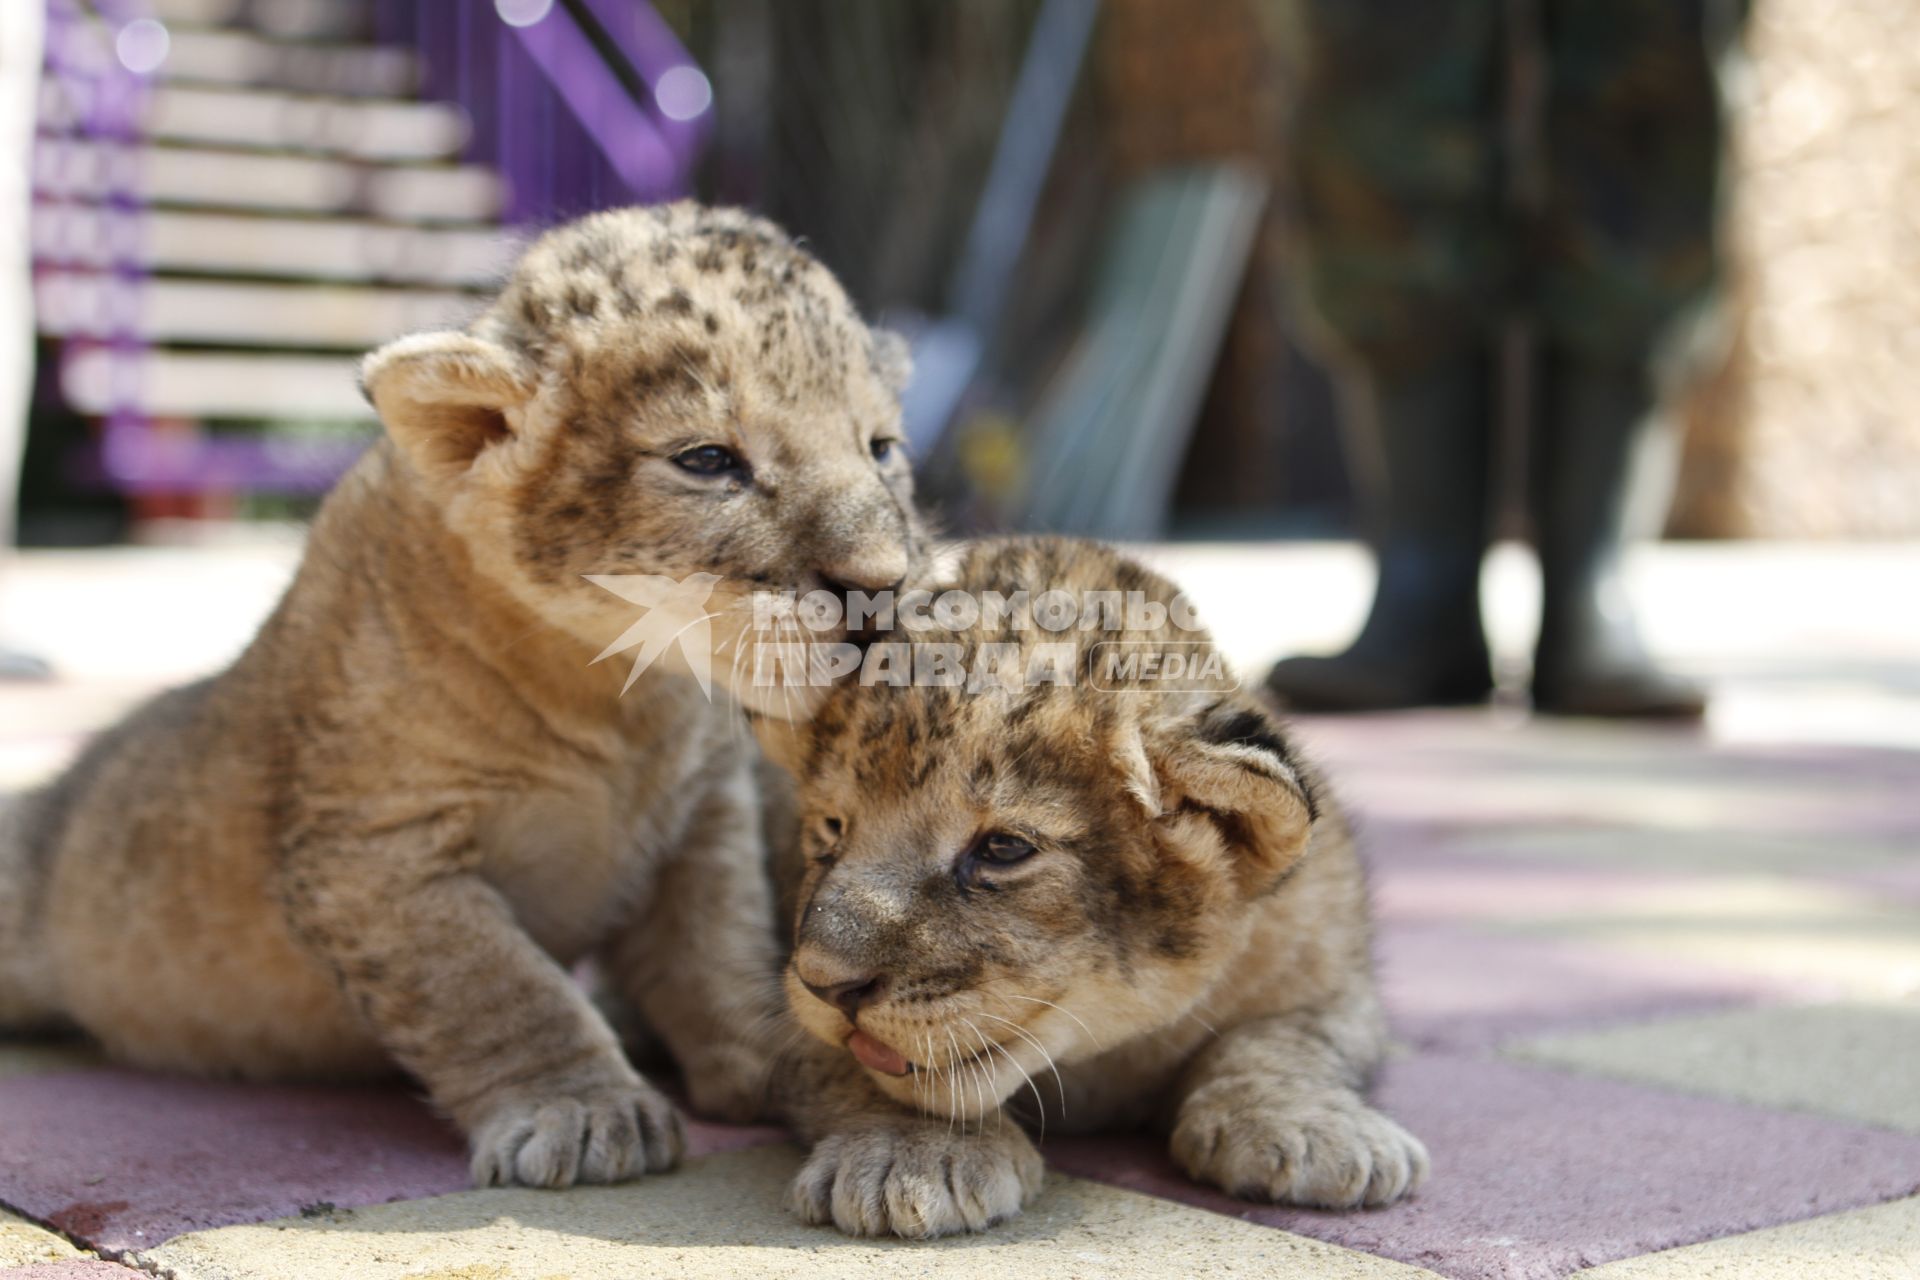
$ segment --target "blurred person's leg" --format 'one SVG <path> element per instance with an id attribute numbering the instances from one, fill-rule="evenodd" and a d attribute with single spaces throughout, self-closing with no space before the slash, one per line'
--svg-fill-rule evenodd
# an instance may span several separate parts
<path id="1" fill-rule="evenodd" d="M 1480 565 L 1488 536 L 1494 339 L 1504 299 L 1502 186 L 1498 160 L 1504 58 L 1500 0 L 1303 0 L 1296 33 L 1305 45 L 1304 82 L 1290 158 L 1296 170 L 1306 311 L 1342 387 L 1343 432 L 1380 574 L 1361 636 L 1339 656 L 1284 659 L 1268 676 L 1269 689 L 1300 710 L 1359 710 L 1479 701 L 1493 686 L 1477 596 Z"/>
<path id="2" fill-rule="evenodd" d="M 1535 705 L 1543 711 L 1572 714 L 1696 716 L 1705 708 L 1701 689 L 1656 668 L 1645 649 L 1623 581 L 1622 552 L 1633 538 L 1656 535 L 1667 511 L 1679 447 L 1671 404 L 1702 363 L 1697 353 L 1711 347 L 1718 262 L 1715 231 L 1724 114 L 1714 70 L 1718 55 L 1736 25 L 1735 6 L 1718 0 L 1547 0 L 1543 33 L 1549 71 L 1543 134 L 1546 176 L 1538 285 L 1539 392 L 1530 446 L 1530 499 L 1543 576 L 1543 613 L 1534 671 Z"/>
<path id="3" fill-rule="evenodd" d="M 32 307 L 30 228 L 33 138 L 45 11 L 42 0 L 0 0 L 0 572 L 4 572 L 14 542 L 17 489 L 33 382 L 34 325 Z M 0 679 L 41 678 L 48 674 L 47 666 L 37 658 L 7 649 L 0 629 Z"/>

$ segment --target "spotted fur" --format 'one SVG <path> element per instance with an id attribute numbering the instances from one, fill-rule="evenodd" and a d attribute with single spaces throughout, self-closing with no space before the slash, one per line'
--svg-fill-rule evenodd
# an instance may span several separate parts
<path id="1" fill-rule="evenodd" d="M 920 631 L 912 641 L 956 644 L 972 656 L 986 644 L 1067 645 L 1076 682 L 1001 689 L 846 684 L 833 690 L 804 730 L 763 730 L 798 781 L 799 835 L 788 870 L 794 948 L 786 976 L 790 1008 L 819 1044 L 838 1051 L 858 1029 L 913 1062 L 906 1075 L 864 1069 L 869 1085 L 933 1119 L 987 1123 L 1002 1110 L 1052 1131 L 1161 1126 L 1178 1161 L 1196 1177 L 1248 1198 L 1338 1207 L 1388 1203 L 1414 1188 L 1427 1166 L 1420 1142 L 1367 1105 L 1360 1093 L 1385 1044 L 1369 959 L 1369 919 L 1361 869 L 1339 807 L 1284 728 L 1220 666 L 1218 675 L 1173 684 L 1099 666 L 1102 646 L 1215 654 L 1208 634 L 1164 624 L 1056 632 L 982 622 L 962 632 Z M 1172 606 L 1175 586 L 1105 547 L 1070 540 L 1030 539 L 976 544 L 928 588 L 1013 593 L 1132 591 Z M 1019 836 L 1037 851 L 1006 866 L 981 860 L 982 840 L 996 832 Z M 854 1013 L 816 993 L 874 982 Z"/>
<path id="2" fill-rule="evenodd" d="M 453 523 L 510 527 L 511 583 L 520 594 L 580 633 L 605 643 L 613 610 L 626 607 L 584 579 L 587 574 L 720 575 L 713 599 L 722 642 L 746 625 L 752 591 L 838 584 L 872 590 L 897 583 L 922 540 L 904 446 L 876 462 L 876 447 L 900 441 L 899 395 L 911 370 L 900 338 L 867 327 L 828 271 L 770 222 L 742 213 L 684 203 L 592 215 L 534 244 L 495 303 L 461 335 L 425 335 L 376 352 L 363 371 L 368 392 L 402 444 L 425 433 L 428 479 L 439 456 L 462 477 L 482 450 L 486 483 L 448 505 Z M 725 447 L 744 464 L 736 475 L 694 476 L 673 464 L 673 457 L 701 444 Z M 446 411 L 448 391 L 471 401 L 463 418 Z M 751 702 L 758 691 L 743 680 L 735 691 Z M 424 387 L 432 413 L 413 413 Z"/>

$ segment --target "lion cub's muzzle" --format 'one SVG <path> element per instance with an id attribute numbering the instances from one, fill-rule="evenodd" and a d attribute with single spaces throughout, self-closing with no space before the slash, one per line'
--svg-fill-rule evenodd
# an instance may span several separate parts
<path id="1" fill-rule="evenodd" d="M 888 1075 L 904 1076 L 916 1068 L 904 1054 L 860 1027 L 858 1021 L 861 1010 L 883 999 L 891 983 L 887 974 L 866 971 L 860 966 L 834 961 L 823 948 L 802 945 L 793 959 L 794 975 L 812 997 L 839 1011 L 847 1023 L 846 1047 L 863 1066 Z"/>

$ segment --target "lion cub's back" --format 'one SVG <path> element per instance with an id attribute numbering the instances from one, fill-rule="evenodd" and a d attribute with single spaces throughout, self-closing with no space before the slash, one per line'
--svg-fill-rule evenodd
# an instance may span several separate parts
<path id="1" fill-rule="evenodd" d="M 384 1062 L 326 974 L 294 940 L 279 913 L 260 909 L 271 900 L 276 798 L 272 749 L 230 673 L 162 694 L 94 743 L 70 773 L 35 799 L 27 830 L 43 880 L 36 934 L 56 984 L 60 1007 L 119 1057 L 152 1067 L 193 1070 L 221 1060 L 245 1076 L 378 1071 Z M 289 1043 L 276 1029 L 299 1027 L 299 1043 Z"/>

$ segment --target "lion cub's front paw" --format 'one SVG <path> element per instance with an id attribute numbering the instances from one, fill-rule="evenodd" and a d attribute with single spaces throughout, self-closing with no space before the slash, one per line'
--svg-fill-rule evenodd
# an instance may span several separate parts
<path id="1" fill-rule="evenodd" d="M 1224 1082 L 1198 1091 L 1183 1104 L 1170 1141 L 1172 1156 L 1191 1176 L 1241 1198 L 1328 1208 L 1374 1207 L 1391 1203 L 1415 1189 L 1428 1173 L 1428 1155 L 1422 1143 L 1392 1120 L 1344 1089 L 1305 1093 L 1264 1085 Z"/>
<path id="2" fill-rule="evenodd" d="M 850 1235 L 925 1238 L 985 1228 L 1017 1214 L 1039 1189 L 1044 1163 L 1025 1133 L 1010 1123 L 994 1132 L 976 1134 L 950 1133 L 944 1125 L 903 1120 L 897 1125 L 829 1136 L 817 1144 L 791 1187 L 790 1207 L 809 1224 L 831 1223 Z"/>
<path id="3" fill-rule="evenodd" d="M 479 1186 L 517 1184 L 561 1189 L 579 1183 L 611 1183 L 670 1168 L 678 1162 L 683 1148 L 682 1121 L 671 1103 L 645 1080 L 560 1093 L 519 1097 L 495 1107 L 471 1134 L 473 1180 Z"/>

